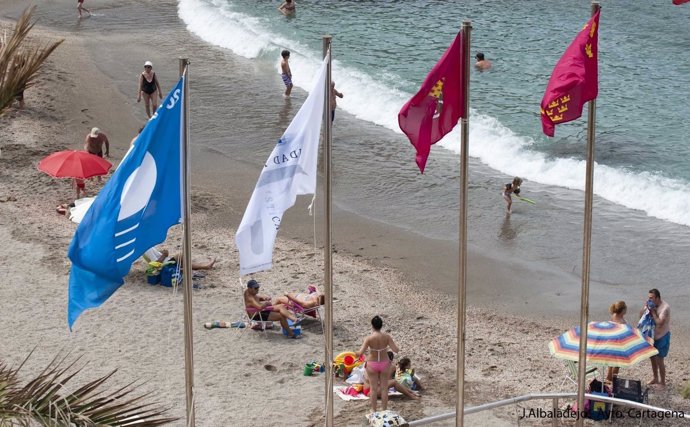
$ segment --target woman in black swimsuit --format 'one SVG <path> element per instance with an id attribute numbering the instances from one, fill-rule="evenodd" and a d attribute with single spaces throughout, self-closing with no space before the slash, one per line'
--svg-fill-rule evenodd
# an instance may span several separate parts
<path id="1" fill-rule="evenodd" d="M 156 98 L 156 94 L 158 94 L 158 98 L 162 100 L 162 92 L 158 81 L 155 72 L 152 71 L 152 64 L 150 61 L 146 61 L 144 65 L 144 71 L 140 75 L 138 88 L 139 86 L 137 102 L 140 102 L 143 96 L 145 103 L 145 107 L 148 118 L 151 118 L 153 113 L 157 110 L 158 106 Z"/>

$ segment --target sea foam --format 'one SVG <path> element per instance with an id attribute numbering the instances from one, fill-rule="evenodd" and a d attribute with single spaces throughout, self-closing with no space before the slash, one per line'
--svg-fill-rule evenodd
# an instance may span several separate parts
<path id="1" fill-rule="evenodd" d="M 305 44 L 273 32 L 262 20 L 233 10 L 231 5 L 222 0 L 179 0 L 178 15 L 186 24 L 188 30 L 211 44 L 225 48 L 245 58 L 263 60 L 275 67 L 276 73 L 280 72 L 280 51 L 285 48 L 291 51 L 290 63 L 294 85 L 305 90 L 310 86 L 321 59 L 321 53 L 308 48 Z M 543 184 L 585 191 L 585 161 L 571 158 L 549 158 L 543 153 L 529 149 L 533 142 L 531 138 L 516 134 L 493 117 L 471 110 L 470 125 L 470 155 L 490 167 L 507 175 L 514 175 Z M 636 172 L 595 164 L 594 193 L 603 198 L 631 209 L 641 210 L 650 216 L 680 224 L 690 226 L 690 200 L 685 192 L 689 183 L 650 172 Z M 397 115 L 401 107 L 413 94 L 392 88 L 391 81 L 397 81 L 397 87 L 416 87 L 422 82 L 405 82 L 403 77 L 386 75 L 384 70 L 374 77 L 336 59 L 333 63 L 333 78 L 339 91 L 346 95 L 337 101 L 339 108 L 362 120 L 371 122 L 399 133 Z M 437 144 L 459 154 L 459 126 Z"/>

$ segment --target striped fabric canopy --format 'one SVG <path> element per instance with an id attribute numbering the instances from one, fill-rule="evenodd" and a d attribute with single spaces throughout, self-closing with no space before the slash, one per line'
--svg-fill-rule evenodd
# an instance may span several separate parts
<path id="1" fill-rule="evenodd" d="M 653 340 L 643 336 L 639 330 L 628 325 L 615 323 L 606 321 L 607 322 L 590 322 L 588 327 L 586 357 L 587 364 L 595 364 L 616 367 L 628 367 L 659 353 L 653 346 Z M 575 327 L 549 341 L 549 348 L 552 355 L 558 358 L 567 360 L 578 361 L 579 352 L 580 328 Z"/>

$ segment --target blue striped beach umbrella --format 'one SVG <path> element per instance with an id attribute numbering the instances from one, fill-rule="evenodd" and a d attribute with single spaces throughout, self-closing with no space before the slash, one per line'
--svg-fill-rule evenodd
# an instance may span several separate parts
<path id="1" fill-rule="evenodd" d="M 587 338 L 586 361 L 590 364 L 618 367 L 628 367 L 658 354 L 652 340 L 641 333 L 639 329 L 627 325 L 606 321 L 604 322 L 590 322 L 588 326 Z M 580 327 L 575 327 L 549 341 L 549 348 L 552 355 L 558 358 L 574 361 L 578 361 L 579 355 Z"/>

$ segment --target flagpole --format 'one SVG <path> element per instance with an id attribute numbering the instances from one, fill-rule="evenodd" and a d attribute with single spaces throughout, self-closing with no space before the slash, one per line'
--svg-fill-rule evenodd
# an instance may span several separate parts
<path id="1" fill-rule="evenodd" d="M 334 423 L 333 390 L 333 369 L 332 365 L 333 355 L 333 335 L 332 331 L 333 317 L 332 305 L 333 301 L 332 270 L 332 226 L 331 222 L 332 216 L 331 169 L 332 124 L 330 107 L 331 89 L 331 35 L 322 36 L 323 44 L 323 57 L 328 56 L 325 86 L 324 109 L 324 121 L 325 125 L 324 142 L 324 171 L 325 181 L 324 185 L 325 223 L 324 250 L 324 280 L 326 297 L 325 302 L 325 322 L 326 326 L 324 330 L 325 340 L 325 395 L 326 412 L 325 423 L 326 427 L 333 427 Z"/>
<path id="2" fill-rule="evenodd" d="M 466 312 L 467 244 L 467 204 L 468 182 L 468 157 L 469 135 L 469 89 L 470 83 L 469 79 L 470 67 L 470 45 L 471 21 L 464 21 L 461 30 L 463 34 L 462 47 L 463 75 L 461 76 L 464 96 L 464 112 L 461 122 L 461 165 L 460 170 L 461 176 L 460 185 L 459 244 L 459 280 L 458 303 L 457 334 L 457 380 L 456 427 L 462 427 L 464 420 L 464 393 L 465 371 L 465 334 Z"/>
<path id="3" fill-rule="evenodd" d="M 179 58 L 179 64 L 180 76 L 184 76 L 183 95 L 182 146 L 181 161 L 182 165 L 183 241 L 183 261 L 182 265 L 183 281 L 185 357 L 186 408 L 187 414 L 187 427 L 195 427 L 194 393 L 193 340 L 192 317 L 192 288 L 191 231 L 190 184 L 189 151 L 189 120 L 188 81 L 189 75 L 188 70 L 189 62 L 188 58 Z"/>
<path id="4" fill-rule="evenodd" d="M 580 336 L 578 364 L 578 387 L 577 408 L 580 413 L 584 407 L 584 397 L 586 385 L 586 358 L 589 306 L 589 285 L 591 242 L 593 191 L 593 179 L 594 157 L 596 98 L 589 101 L 588 112 L 587 145 L 586 176 L 583 242 L 582 275 L 580 321 Z M 591 13 L 593 17 L 599 10 L 601 5 L 594 0 L 591 5 Z M 583 417 L 577 417 L 577 426 L 582 427 L 584 422 Z"/>

